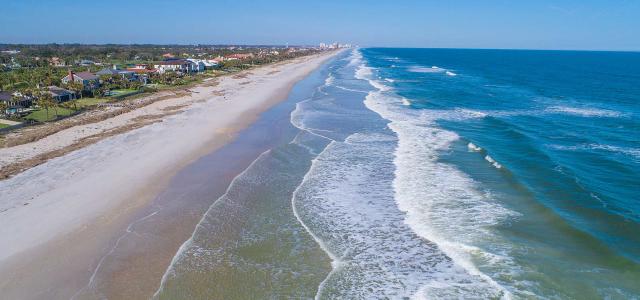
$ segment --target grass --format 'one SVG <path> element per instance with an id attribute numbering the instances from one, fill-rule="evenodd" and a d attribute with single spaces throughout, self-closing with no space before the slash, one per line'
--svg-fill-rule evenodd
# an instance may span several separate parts
<path id="1" fill-rule="evenodd" d="M 0 129 L 5 128 L 11 126 L 6 124 L 1 123 L 0 124 Z"/>
<path id="2" fill-rule="evenodd" d="M 139 90 L 133 89 L 119 89 L 117 90 L 112 90 L 110 91 L 111 93 L 110 97 L 119 97 L 117 98 L 125 97 L 128 95 L 134 94 L 139 92 Z"/>
<path id="3" fill-rule="evenodd" d="M 56 113 L 55 115 L 56 110 L 50 107 L 48 115 L 48 119 L 47 117 L 47 113 L 45 109 L 41 109 L 33 112 L 26 116 L 25 119 L 39 121 L 37 122 L 42 122 L 51 121 L 56 119 Z M 70 115 L 75 111 L 73 110 L 60 107 L 56 109 L 58 110 L 57 111 L 58 116 L 66 116 Z"/>
<path id="4" fill-rule="evenodd" d="M 99 104 L 104 103 L 111 101 L 111 99 L 103 98 L 84 98 L 77 100 L 76 104 L 78 108 L 82 108 L 94 106 Z"/>

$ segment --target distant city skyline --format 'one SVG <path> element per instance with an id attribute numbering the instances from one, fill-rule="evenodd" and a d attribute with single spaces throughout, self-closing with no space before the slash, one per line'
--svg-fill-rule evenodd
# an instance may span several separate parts
<path id="1" fill-rule="evenodd" d="M 10 43 L 170 44 L 306 45 L 338 42 L 363 46 L 396 47 L 524 49 L 591 50 L 613 50 L 640 51 L 640 1 L 552 0 L 513 2 L 502 0 L 475 1 L 465 0 L 452 2 L 407 0 L 402 1 L 374 2 L 360 0 L 342 1 L 335 0 L 313 1 L 274 0 L 257 2 L 221 0 L 213 2 L 160 0 L 87 2 L 68 0 L 46 2 L 30 0 L 21 1 L 9 0 L 3 3 L 4 16 L 0 21 L 0 43 Z"/>

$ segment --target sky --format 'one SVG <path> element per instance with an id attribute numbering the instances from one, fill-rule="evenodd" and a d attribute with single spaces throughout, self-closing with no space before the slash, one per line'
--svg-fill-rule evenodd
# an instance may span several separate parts
<path id="1" fill-rule="evenodd" d="M 211 0 L 207 1 L 131 0 L 94 1 L 78 0 L 0 0 L 0 43 L 112 43 L 135 44 L 226 44 L 315 45 L 321 42 L 336 41 L 370 47 L 487 48 L 585 50 L 617 50 L 640 51 L 640 0 L 540 0 L 536 1 L 498 0 L 282 0 Z"/>

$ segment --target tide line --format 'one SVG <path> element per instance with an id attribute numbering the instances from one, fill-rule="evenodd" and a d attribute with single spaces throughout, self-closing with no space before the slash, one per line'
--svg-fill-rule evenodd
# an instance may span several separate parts
<path id="1" fill-rule="evenodd" d="M 97 274 L 101 267 L 105 259 L 115 252 L 121 241 L 125 237 L 129 234 L 133 232 L 133 227 L 134 225 L 143 221 L 157 214 L 161 210 L 158 210 L 133 222 L 128 225 L 126 229 L 124 234 L 119 237 L 114 245 L 99 261 L 90 278 L 88 283 L 82 288 L 75 293 L 70 299 L 72 300 L 82 292 L 91 286 L 93 283 Z"/>

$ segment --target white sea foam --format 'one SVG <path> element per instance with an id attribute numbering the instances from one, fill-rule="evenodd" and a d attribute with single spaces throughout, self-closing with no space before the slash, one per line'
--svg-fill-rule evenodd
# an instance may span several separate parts
<path id="1" fill-rule="evenodd" d="M 484 251 L 470 245 L 493 240 L 495 247 L 504 247 L 496 252 L 508 252 L 508 243 L 498 242 L 499 238 L 490 232 L 487 228 L 517 215 L 494 202 L 491 196 L 477 190 L 475 182 L 465 174 L 451 166 L 438 161 L 438 153 L 447 149 L 458 137 L 455 133 L 438 128 L 435 124 L 438 115 L 425 111 L 416 118 L 415 112 L 396 105 L 403 102 L 396 96 L 388 93 L 389 87 L 369 93 L 364 104 L 370 109 L 391 122 L 388 126 L 398 135 L 398 141 L 394 162 L 396 169 L 393 184 L 396 202 L 399 208 L 406 213 L 406 222 L 417 234 L 430 241 L 434 242 L 459 266 L 465 270 L 466 275 L 450 276 L 459 282 L 446 280 L 426 283 L 420 293 L 431 295 L 473 295 L 474 291 L 486 297 L 497 296 L 509 297 L 510 293 L 491 278 L 480 271 L 472 261 L 483 261 L 495 263 L 497 259 L 502 266 L 515 265 L 508 256 Z M 379 82 L 369 79 L 372 86 L 378 87 Z M 446 279 L 451 273 L 440 274 Z M 515 266 L 504 269 L 517 270 Z"/>
<path id="2" fill-rule="evenodd" d="M 335 86 L 335 87 L 346 91 L 362 93 L 368 93 L 367 91 L 357 90 L 358 89 L 353 89 L 338 85 Z"/>
<path id="3" fill-rule="evenodd" d="M 562 113 L 581 116 L 586 117 L 619 117 L 623 115 L 623 113 L 617 111 L 595 108 L 586 108 L 563 106 L 551 106 L 546 109 L 546 112 L 553 113 Z"/>
<path id="4" fill-rule="evenodd" d="M 388 60 L 389 61 L 400 61 L 402 60 L 398 57 L 385 57 L 384 59 Z"/>
<path id="5" fill-rule="evenodd" d="M 386 91 L 390 90 L 391 88 L 380 81 L 378 80 L 373 80 L 374 75 L 373 73 L 373 69 L 364 65 L 365 64 L 361 64 L 356 70 L 355 76 L 357 79 L 366 80 L 374 87 L 379 90 Z"/>
<path id="6" fill-rule="evenodd" d="M 446 71 L 445 74 L 449 76 L 457 76 L 457 74 L 451 71 Z"/>
<path id="7" fill-rule="evenodd" d="M 411 103 L 408 99 L 403 97 L 402 100 L 402 104 L 406 106 L 412 105 L 411 104 Z"/>
<path id="8" fill-rule="evenodd" d="M 423 120 L 443 120 L 456 121 L 472 119 L 477 118 L 483 118 L 489 115 L 488 112 L 456 108 L 457 109 L 449 110 L 427 109 L 421 109 L 419 112 L 420 115 Z M 418 112 L 410 112 L 413 113 L 418 113 Z"/>
<path id="9" fill-rule="evenodd" d="M 394 151 L 398 141 L 395 135 L 387 130 L 380 131 L 378 125 L 373 132 L 368 130 L 351 134 L 343 140 L 334 140 L 314 159 L 312 166 L 295 192 L 292 199 L 295 215 L 321 247 L 332 258 L 332 270 L 328 277 L 320 284 L 316 298 L 368 299 L 384 297 L 396 299 L 417 295 L 423 290 L 430 295 L 461 295 L 478 298 L 489 298 L 504 295 L 502 291 L 494 289 L 489 282 L 480 275 L 474 275 L 457 263 L 453 263 L 441 248 L 412 229 L 405 213 L 397 204 L 395 161 L 397 156 Z M 324 100 L 315 100 L 300 104 L 292 116 L 292 123 L 305 127 L 311 124 L 327 126 L 326 117 L 344 113 L 343 118 L 371 118 L 371 112 L 361 110 L 350 112 L 333 105 L 334 99 L 328 97 Z M 376 71 L 360 66 L 355 76 L 368 80 L 377 89 L 376 93 L 391 90 L 382 81 L 374 80 Z M 386 99 L 400 109 L 406 110 L 406 121 L 423 119 L 420 111 L 405 108 L 401 97 Z M 440 130 L 443 139 L 435 138 L 437 144 L 442 139 L 446 145 L 448 132 Z M 429 165 L 435 163 L 435 157 L 430 157 Z M 430 131 L 437 128 L 423 128 Z M 316 128 L 308 132 L 317 132 Z M 320 119 L 325 123 L 313 120 Z"/>
<path id="10" fill-rule="evenodd" d="M 502 168 L 502 165 L 500 164 L 491 157 L 492 156 L 486 155 L 485 158 L 485 160 L 492 164 L 495 168 L 500 169 Z"/>
<path id="11" fill-rule="evenodd" d="M 372 75 L 372 68 L 370 68 L 362 65 L 357 68 L 355 76 L 359 79 L 367 79 L 371 77 Z"/>
<path id="12" fill-rule="evenodd" d="M 370 84 L 376 88 L 377 89 L 383 91 L 387 91 L 391 89 L 389 86 L 385 85 L 379 81 L 374 80 L 370 80 Z"/>
<path id="13" fill-rule="evenodd" d="M 573 151 L 596 150 L 602 150 L 611 152 L 618 153 L 630 156 L 640 161 L 640 148 L 622 147 L 603 144 L 591 143 L 589 144 L 585 144 L 569 146 L 561 145 L 549 145 L 549 147 L 559 150 L 568 151 Z"/>
<path id="14" fill-rule="evenodd" d="M 461 117 L 466 119 L 469 118 L 483 118 L 487 116 L 488 114 L 485 112 L 467 109 L 462 109 L 458 108 L 454 110 L 456 111 L 455 112 L 459 113 Z"/>
<path id="15" fill-rule="evenodd" d="M 386 78 L 385 77 L 385 81 L 392 83 L 396 81 L 394 79 Z"/>
<path id="16" fill-rule="evenodd" d="M 329 74 L 325 80 L 325 86 L 329 86 L 333 85 L 335 81 L 335 76 L 334 78 L 333 74 Z"/>
<path id="17" fill-rule="evenodd" d="M 429 68 L 428 67 L 412 66 L 414 67 L 409 67 L 408 70 L 409 72 L 420 73 L 442 73 L 446 71 L 445 69 L 440 68 L 436 66 L 433 66 Z"/>
<path id="18" fill-rule="evenodd" d="M 473 143 L 469 142 L 467 146 L 469 150 L 469 151 L 474 152 L 478 152 L 482 151 L 482 148 L 478 146 Z"/>
<path id="19" fill-rule="evenodd" d="M 349 57 L 350 62 L 349 63 L 347 66 L 353 66 L 360 65 L 362 61 L 362 56 L 361 52 L 356 49 L 354 49 Z"/>
<path id="20" fill-rule="evenodd" d="M 395 204 L 394 191 L 393 150 L 397 139 L 390 134 L 372 133 L 357 133 L 350 136 L 343 142 L 333 142 L 315 159 L 311 168 L 294 194 L 292 202 L 296 210 L 296 215 L 317 242 L 332 258 L 334 268 L 320 286 L 316 298 L 368 299 L 381 297 L 400 298 L 413 296 L 427 285 L 430 295 L 461 294 L 463 287 L 465 296 L 483 298 L 495 296 L 493 289 L 486 289 L 482 281 L 474 280 L 464 268 L 452 263 L 435 245 L 421 238 L 407 226 L 404 215 Z"/>

